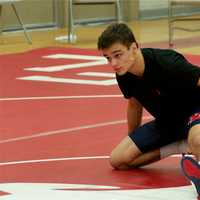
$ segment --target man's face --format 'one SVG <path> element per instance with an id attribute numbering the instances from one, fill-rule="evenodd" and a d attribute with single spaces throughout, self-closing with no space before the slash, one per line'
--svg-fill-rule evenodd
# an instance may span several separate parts
<path id="1" fill-rule="evenodd" d="M 135 43 L 132 44 L 129 48 L 126 46 L 120 43 L 116 43 L 112 45 L 109 48 L 105 49 L 102 50 L 103 56 L 107 58 L 108 62 L 110 63 L 113 68 L 114 71 L 119 75 L 123 75 L 127 72 L 130 71 L 131 68 L 134 67 L 136 56 L 137 48 Z"/>

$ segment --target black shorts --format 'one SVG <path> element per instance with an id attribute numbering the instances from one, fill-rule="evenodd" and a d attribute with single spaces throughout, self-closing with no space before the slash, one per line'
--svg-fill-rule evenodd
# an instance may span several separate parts
<path id="1" fill-rule="evenodd" d="M 131 133 L 128 135 L 137 146 L 140 150 L 140 151 L 144 153 L 149 151 L 154 150 L 171 143 L 175 142 L 179 140 L 185 139 L 187 138 L 189 129 L 193 126 L 197 124 L 200 124 L 200 109 L 195 109 L 191 114 L 191 115 L 187 121 L 179 127 L 174 128 L 174 127 L 169 128 L 169 126 L 160 126 L 156 120 L 151 121 L 139 127 Z"/>

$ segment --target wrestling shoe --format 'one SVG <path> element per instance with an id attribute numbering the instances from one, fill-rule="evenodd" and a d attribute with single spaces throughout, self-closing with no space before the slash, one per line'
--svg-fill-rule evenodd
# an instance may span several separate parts
<path id="1" fill-rule="evenodd" d="M 195 187 L 198 194 L 198 200 L 200 200 L 200 166 L 196 160 L 195 160 L 191 157 L 183 155 L 181 162 L 181 167 L 184 174 L 192 183 Z"/>

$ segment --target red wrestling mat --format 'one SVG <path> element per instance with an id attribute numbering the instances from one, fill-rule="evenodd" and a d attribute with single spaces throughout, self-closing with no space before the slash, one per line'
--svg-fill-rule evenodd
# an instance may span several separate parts
<path id="1" fill-rule="evenodd" d="M 126 134 L 126 101 L 122 98 L 111 69 L 100 55 L 94 50 L 59 48 L 50 48 L 38 49 L 20 54 L 6 55 L 0 55 L 0 68 L 1 72 L 0 85 L 0 123 L 0 199 L 9 200 L 9 199 L 22 200 L 30 199 L 34 193 L 34 199 L 62 200 L 67 199 L 73 200 L 104 199 L 128 200 L 133 199 L 141 200 L 152 199 L 171 199 L 192 200 L 196 199 L 196 195 L 191 185 L 183 176 L 179 167 L 179 157 L 171 157 L 162 161 L 137 170 L 123 171 L 116 171 L 111 169 L 108 159 L 110 152 L 114 147 Z M 187 55 L 188 59 L 193 63 L 200 65 L 200 56 Z M 147 121 L 152 117 L 145 113 L 142 121 Z"/>

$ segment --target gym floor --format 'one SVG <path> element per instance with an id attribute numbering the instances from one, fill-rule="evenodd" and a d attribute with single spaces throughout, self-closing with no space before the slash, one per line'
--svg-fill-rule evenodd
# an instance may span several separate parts
<path id="1" fill-rule="evenodd" d="M 112 149 L 126 134 L 126 102 L 123 98 L 116 84 L 112 71 L 105 63 L 96 49 L 96 42 L 99 35 L 106 25 L 82 27 L 76 27 L 77 42 L 72 44 L 56 41 L 55 37 L 68 34 L 66 29 L 37 31 L 29 32 L 33 42 L 32 46 L 27 44 L 22 32 L 12 33 L 3 33 L 0 39 L 0 68 L 1 72 L 0 107 L 0 118 L 1 122 L 0 129 L 0 199 L 5 200 L 38 200 L 46 199 L 53 200 L 57 199 L 84 200 L 93 199 L 126 200 L 132 199 L 143 200 L 167 200 L 171 199 L 196 200 L 196 194 L 192 185 L 183 176 L 179 166 L 180 154 L 136 170 L 122 171 L 113 170 L 109 164 L 109 154 Z M 128 23 L 132 28 L 141 47 L 169 48 L 168 43 L 168 21 L 164 20 L 140 21 L 135 21 Z M 190 61 L 200 65 L 199 53 L 200 49 L 200 32 L 175 31 L 174 48 L 188 57 Z M 146 111 L 143 116 L 143 122 L 153 119 Z M 184 27 L 192 25 L 183 23 Z M 100 63 L 95 65 L 96 60 Z M 87 67 L 86 63 L 90 63 Z"/>

